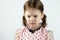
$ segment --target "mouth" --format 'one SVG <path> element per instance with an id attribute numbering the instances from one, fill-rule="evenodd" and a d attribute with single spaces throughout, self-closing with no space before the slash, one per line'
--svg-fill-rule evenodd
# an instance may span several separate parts
<path id="1" fill-rule="evenodd" d="M 32 24 L 37 24 L 35 23 L 29 23 Z"/>

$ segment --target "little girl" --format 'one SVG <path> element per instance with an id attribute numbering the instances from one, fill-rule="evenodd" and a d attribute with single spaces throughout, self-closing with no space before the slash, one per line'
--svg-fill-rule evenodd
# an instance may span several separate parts
<path id="1" fill-rule="evenodd" d="M 15 40 L 53 40 L 53 38 L 52 31 L 45 29 L 46 25 L 46 16 L 43 11 L 44 11 L 44 7 L 41 1 L 39 0 L 28 0 L 24 5 L 24 12 L 23 19 L 23 23 L 24 27 L 23 25 L 22 29 L 17 29 L 16 33 L 16 37 Z"/>

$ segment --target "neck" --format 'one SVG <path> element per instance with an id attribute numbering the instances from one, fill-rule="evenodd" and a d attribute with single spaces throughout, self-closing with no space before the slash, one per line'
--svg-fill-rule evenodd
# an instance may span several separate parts
<path id="1" fill-rule="evenodd" d="M 27 24 L 27 26 L 28 30 L 33 33 L 41 28 L 41 24 L 39 24 L 39 25 L 33 28 L 28 26 Z"/>
<path id="2" fill-rule="evenodd" d="M 30 29 L 28 30 L 33 33 L 41 28 L 41 27 L 38 28 L 34 30 Z"/>

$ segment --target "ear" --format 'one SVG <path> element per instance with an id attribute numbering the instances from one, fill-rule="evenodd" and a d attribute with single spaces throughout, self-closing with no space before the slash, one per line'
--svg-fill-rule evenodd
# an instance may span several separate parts
<path id="1" fill-rule="evenodd" d="M 45 14 L 43 12 L 41 15 L 41 18 L 42 20 Z"/>

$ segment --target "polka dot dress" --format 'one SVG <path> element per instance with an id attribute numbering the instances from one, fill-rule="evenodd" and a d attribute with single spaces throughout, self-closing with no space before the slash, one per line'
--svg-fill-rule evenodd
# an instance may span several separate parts
<path id="1" fill-rule="evenodd" d="M 25 26 L 21 31 L 20 40 L 46 40 L 47 38 L 46 34 L 47 36 L 47 32 L 45 28 L 41 28 L 33 33 L 31 33 Z"/>

